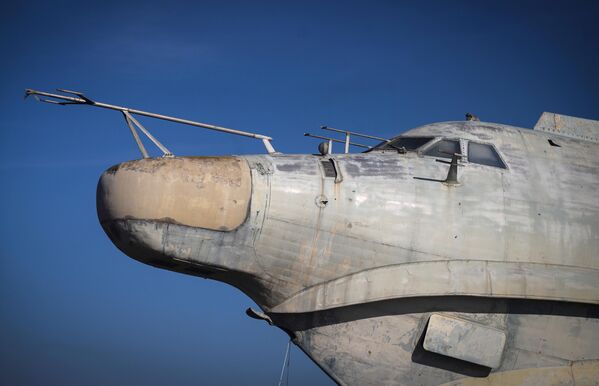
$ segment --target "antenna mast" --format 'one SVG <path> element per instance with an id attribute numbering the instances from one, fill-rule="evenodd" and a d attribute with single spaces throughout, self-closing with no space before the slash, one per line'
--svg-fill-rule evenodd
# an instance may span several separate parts
<path id="1" fill-rule="evenodd" d="M 328 154 L 331 154 L 332 145 L 335 141 L 335 143 L 344 143 L 344 153 L 348 155 L 350 145 L 363 148 L 370 149 L 372 148 L 372 146 L 360 143 L 351 142 L 350 137 L 352 135 L 364 138 L 378 140 L 387 142 L 391 141 L 389 139 L 360 133 L 351 131 L 337 129 L 326 126 L 321 126 L 321 129 L 345 134 L 345 139 L 343 140 L 333 138 L 319 135 L 315 135 L 310 133 L 304 133 L 304 136 L 312 137 L 313 138 L 324 139 L 328 141 Z"/>
<path id="2" fill-rule="evenodd" d="M 136 127 L 145 135 L 163 152 L 163 156 L 172 156 L 173 154 L 144 128 L 132 115 L 139 115 L 189 125 L 226 133 L 258 139 L 262 141 L 268 153 L 270 154 L 277 153 L 271 143 L 272 139 L 271 137 L 260 134 L 242 131 L 179 118 L 135 109 L 95 101 L 87 97 L 83 93 L 62 89 L 56 89 L 60 92 L 75 95 L 71 96 L 55 94 L 29 89 L 25 89 L 25 97 L 33 95 L 38 101 L 60 105 L 87 105 L 114 110 L 121 111 L 139 149 L 144 159 L 149 157 L 147 151 L 143 145 L 135 128 Z"/>

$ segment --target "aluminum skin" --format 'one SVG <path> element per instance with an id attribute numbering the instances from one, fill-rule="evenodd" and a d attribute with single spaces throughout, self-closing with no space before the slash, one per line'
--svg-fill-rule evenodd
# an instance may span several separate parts
<path id="1" fill-rule="evenodd" d="M 126 254 L 149 265 L 221 281 L 239 288 L 260 306 L 270 322 L 290 334 L 294 342 L 340 385 L 398 385 L 599 384 L 599 145 L 594 142 L 547 132 L 476 121 L 431 124 L 408 131 L 401 136 L 430 136 L 436 139 L 417 152 L 373 151 L 359 154 L 311 155 L 267 155 L 197 158 L 177 157 L 131 161 L 106 170 L 98 185 L 97 205 L 100 221 L 109 238 Z M 480 352 L 478 363 L 468 361 L 468 347 L 435 351 L 430 344 L 454 341 L 436 336 L 425 349 L 426 332 L 432 314 L 457 321 L 448 333 L 469 334 L 472 347 Z M 442 139 L 459 139 L 463 155 L 455 183 L 445 183 L 449 166 L 425 155 L 427 147 Z M 468 162 L 468 141 L 494 145 L 507 168 L 499 168 Z M 502 345 L 481 344 L 486 330 L 506 336 Z M 333 162 L 334 176 L 328 172 L 322 162 Z"/>

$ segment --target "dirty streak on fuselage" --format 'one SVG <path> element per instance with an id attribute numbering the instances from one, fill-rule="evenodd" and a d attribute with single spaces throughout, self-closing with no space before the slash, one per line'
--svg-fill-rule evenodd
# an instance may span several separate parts
<path id="1" fill-rule="evenodd" d="M 599 298 L 599 201 L 596 196 L 599 189 L 599 145 L 546 133 L 481 122 L 450 122 L 422 126 L 401 135 L 461 139 L 464 152 L 469 141 L 494 145 L 507 167 L 499 168 L 464 161 L 458 172 L 458 186 L 432 181 L 446 178 L 448 166 L 420 152 L 374 151 L 362 154 L 237 156 L 226 162 L 245 162 L 250 168 L 235 192 L 235 206 L 228 199 L 229 190 L 209 190 L 209 194 L 227 204 L 223 219 L 229 219 L 229 231 L 184 225 L 175 217 L 139 218 L 107 212 L 109 172 L 101 178 L 97 202 L 102 225 L 115 244 L 125 253 L 137 259 L 159 267 L 224 281 L 244 291 L 279 325 L 295 337 L 295 342 L 338 383 L 347 385 L 441 383 L 489 374 L 475 366 L 457 370 L 446 364 L 430 363 L 416 355 L 430 312 L 456 313 L 468 319 L 506 331 L 508 336 L 502 366 L 492 372 L 553 365 L 560 367 L 570 360 L 599 359 L 599 346 L 584 346 L 584 340 L 599 343 L 597 318 L 586 319 L 586 314 L 595 312 Z M 568 316 L 554 310 L 512 314 L 509 310 L 520 306 L 505 300 L 570 302 L 588 305 Z M 571 339 L 566 346 L 579 345 L 581 353 L 568 356 L 553 347 L 559 344 L 530 327 L 536 319 L 554 334 L 563 333 Z M 549 340 L 550 353 L 529 348 L 537 335 Z M 170 190 L 169 202 L 176 207 L 187 205 L 186 197 Z M 327 176 L 321 161 L 334 160 L 336 176 Z M 207 186 L 188 186 L 183 191 L 204 195 Z M 252 184 L 248 207 L 242 206 L 248 185 Z M 577 333 L 562 331 L 573 323 L 580 325 Z M 470 296 L 479 296 L 467 313 Z M 246 219 L 238 225 L 239 210 Z M 551 146 L 548 139 L 558 142 L 561 147 Z M 423 299 L 417 306 L 408 299 Z"/>
<path id="2" fill-rule="evenodd" d="M 444 179 L 448 166 L 435 162 L 434 158 L 411 153 L 399 155 L 395 152 L 334 155 L 344 179 L 340 184 L 325 183 L 332 181 L 314 173 L 321 157 L 300 155 L 268 157 L 273 164 L 294 162 L 296 169 L 287 173 L 273 166 L 271 202 L 260 240 L 256 244 L 257 257 L 265 267 L 280 267 L 281 277 L 301 289 L 371 267 L 434 260 L 463 260 L 508 261 L 599 268 L 599 260 L 593 259 L 597 241 L 597 214 L 599 203 L 594 193 L 599 187 L 596 171 L 599 166 L 595 144 L 560 138 L 561 148 L 549 147 L 546 135 L 502 126 L 490 128 L 488 124 L 479 129 L 474 123 L 459 123 L 429 125 L 403 135 L 429 135 L 478 141 L 481 136 L 492 137 L 484 142 L 494 144 L 504 157 L 508 170 L 468 163 L 459 171 L 460 185 L 455 187 L 440 183 L 416 180 L 415 176 Z M 310 264 L 314 248 L 303 250 L 297 240 L 318 244 L 316 250 L 329 252 Z M 260 190 L 260 174 L 253 173 L 254 195 Z M 313 202 L 321 195 L 329 200 L 324 207 Z M 327 248 L 330 237 L 334 239 L 332 248 Z"/>

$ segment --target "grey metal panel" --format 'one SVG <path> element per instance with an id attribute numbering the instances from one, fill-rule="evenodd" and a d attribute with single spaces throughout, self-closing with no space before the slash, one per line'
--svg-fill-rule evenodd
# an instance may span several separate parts
<path id="1" fill-rule="evenodd" d="M 404 301 L 392 302 L 387 305 L 366 305 L 345 310 L 339 309 L 324 311 L 320 317 L 314 320 L 315 326 L 297 331 L 298 345 L 342 385 L 437 385 L 454 381 L 456 385 L 515 385 L 528 384 L 517 380 L 526 379 L 534 385 L 551 385 L 560 383 L 541 376 L 550 368 L 570 368 L 572 361 L 554 356 L 556 352 L 552 348 L 561 345 L 572 348 L 584 346 L 586 358 L 599 358 L 599 346 L 587 342 L 589 335 L 597 335 L 597 324 L 583 324 L 571 329 L 566 327 L 573 318 L 569 316 L 549 315 L 503 314 L 509 310 L 498 302 L 489 306 L 495 311 L 484 313 L 460 312 L 441 315 L 468 319 L 488 327 L 503 328 L 487 319 L 506 317 L 513 320 L 506 326 L 507 336 L 501 365 L 488 373 L 475 373 L 467 372 L 463 361 L 451 362 L 451 358 L 439 356 L 424 350 L 424 361 L 416 358 L 414 353 L 418 351 L 419 341 L 431 313 L 411 313 L 410 310 L 419 308 L 423 300 L 415 301 Z M 530 333 L 527 327 L 521 331 L 519 326 L 531 326 L 539 324 L 535 334 L 539 339 L 536 346 L 528 348 L 516 347 L 521 337 Z M 588 373 L 599 376 L 599 363 L 592 361 L 588 364 Z M 463 301 L 452 302 L 449 298 L 444 304 L 449 307 L 456 306 L 471 307 L 475 302 L 469 304 Z M 541 383 L 535 383 L 535 378 L 544 379 Z M 539 312 L 531 307 L 528 312 Z M 544 368 L 537 372 L 534 368 Z M 520 377 L 510 378 L 516 374 Z"/>
<path id="2" fill-rule="evenodd" d="M 506 341 L 506 336 L 505 332 L 494 328 L 485 326 L 481 324 L 458 318 L 445 316 L 438 314 L 432 314 L 429 320 L 423 344 L 424 349 L 433 352 L 474 363 L 491 368 L 495 368 L 499 367 Z"/>
<path id="3" fill-rule="evenodd" d="M 372 267 L 409 262 L 449 259 L 472 259 L 537 263 L 599 268 L 599 259 L 594 258 L 597 244 L 596 225 L 597 202 L 586 190 L 599 189 L 599 185 L 590 165 L 585 169 L 549 173 L 539 167 L 549 161 L 527 157 L 520 131 L 506 129 L 507 133 L 478 128 L 463 132 L 463 136 L 497 136 L 497 140 L 486 138 L 500 148 L 511 169 L 507 171 L 471 164 L 460 171 L 461 186 L 452 189 L 432 182 L 413 181 L 412 176 L 444 177 L 447 171 L 445 166 L 436 164 L 431 159 L 414 155 L 341 155 L 335 156 L 346 179 L 336 187 L 327 186 L 318 174 L 317 157 L 305 156 L 272 156 L 272 163 L 286 165 L 286 171 L 277 166 L 271 176 L 272 198 L 260 237 L 256 244 L 258 258 L 264 266 L 286 267 L 285 279 L 306 287 Z M 567 153 L 575 163 L 591 154 L 578 145 Z M 566 188 L 573 172 L 585 186 L 578 191 Z M 444 125 L 434 130 L 460 136 L 461 128 Z M 323 192 L 330 198 L 326 207 L 319 209 L 314 202 Z M 535 134 L 529 142 L 527 134 L 526 147 L 537 146 Z M 540 146 L 549 146 L 544 138 L 538 138 Z M 548 184 L 557 184 L 559 190 L 547 189 Z M 558 162 L 564 169 L 568 168 L 568 162 Z M 534 188 L 534 194 L 526 187 L 531 184 Z M 569 219 L 563 224 L 564 214 Z"/>
<path id="4" fill-rule="evenodd" d="M 551 367 L 520 369 L 492 374 L 488 377 L 484 378 L 465 378 L 444 384 L 441 386 L 502 386 L 506 385 L 539 386 L 599 386 L 599 362 L 594 360 L 577 362 L 566 365 Z"/>
<path id="5" fill-rule="evenodd" d="M 550 315 L 530 315 L 526 318 L 518 318 L 512 317 L 508 318 L 507 328 L 512 331 L 513 346 L 523 351 L 533 352 L 540 351 L 551 357 L 562 358 L 571 361 L 578 361 L 587 359 L 596 358 L 599 352 L 599 319 L 573 316 L 566 318 Z M 576 338 L 576 344 L 572 341 Z"/>
<path id="6" fill-rule="evenodd" d="M 543 131 L 563 136 L 590 141 L 595 142 L 599 142 L 599 121 L 592 120 L 547 112 L 543 112 L 533 130 Z"/>

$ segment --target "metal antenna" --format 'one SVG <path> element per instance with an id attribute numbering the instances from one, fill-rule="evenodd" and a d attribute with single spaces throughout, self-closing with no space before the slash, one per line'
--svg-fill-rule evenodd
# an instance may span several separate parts
<path id="1" fill-rule="evenodd" d="M 326 126 L 321 126 L 321 129 L 345 134 L 345 141 L 341 141 L 345 144 L 344 153 L 349 153 L 349 146 L 354 144 L 350 142 L 350 136 L 353 135 L 365 138 L 379 140 L 389 142 L 390 140 L 385 138 L 369 135 L 364 134 L 350 131 L 337 129 Z M 368 148 L 372 148 L 369 145 Z"/>
<path id="2" fill-rule="evenodd" d="M 287 375 L 286 386 L 290 385 L 289 384 L 289 377 L 288 379 L 289 373 L 290 353 L 291 344 L 291 340 L 290 338 L 287 345 L 286 352 L 282 368 L 279 381 L 278 386 L 282 386 L 283 384 L 283 379 L 285 374 L 285 370 L 287 370 Z"/>
<path id="3" fill-rule="evenodd" d="M 134 124 L 163 152 L 164 156 L 172 156 L 171 152 L 147 131 L 132 115 L 139 115 L 189 125 L 226 133 L 258 139 L 262 141 L 268 153 L 270 154 L 277 153 L 271 143 L 272 139 L 271 137 L 260 134 L 242 131 L 198 122 L 179 118 L 120 106 L 97 102 L 87 97 L 81 92 L 73 91 L 62 89 L 56 89 L 60 92 L 73 95 L 76 97 L 50 93 L 29 89 L 25 89 L 25 97 L 32 95 L 39 101 L 47 103 L 62 105 L 87 105 L 120 111 L 125 115 L 125 119 L 134 138 L 144 158 L 149 157 L 135 129 Z"/>
<path id="4" fill-rule="evenodd" d="M 326 140 L 330 142 L 330 145 L 332 142 L 341 143 L 346 143 L 346 141 L 328 137 L 317 135 L 316 135 L 309 133 L 304 133 L 304 136 Z M 353 142 L 349 142 L 349 145 L 369 149 L 373 147 L 364 144 Z M 348 153 L 348 151 L 345 152 Z"/>

